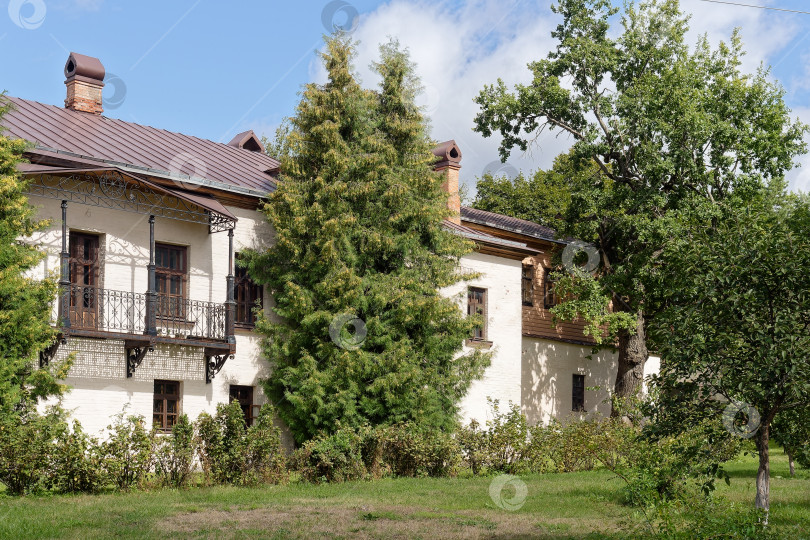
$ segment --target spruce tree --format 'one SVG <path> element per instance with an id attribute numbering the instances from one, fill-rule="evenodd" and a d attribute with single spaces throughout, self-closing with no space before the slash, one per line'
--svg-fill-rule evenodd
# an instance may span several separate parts
<path id="1" fill-rule="evenodd" d="M 260 319 L 256 329 L 266 336 L 263 350 L 272 370 L 264 388 L 299 443 L 322 431 L 331 432 L 340 426 L 376 425 L 412 421 L 426 428 L 449 430 L 455 426 L 459 400 L 488 363 L 488 356 L 477 351 L 459 356 L 464 338 L 469 336 L 475 321 L 465 318 L 456 300 L 442 295 L 440 290 L 465 278 L 459 269 L 459 258 L 473 249 L 470 243 L 445 229 L 442 221 L 449 216 L 441 175 L 432 171 L 434 159 L 425 123 L 413 100 L 419 87 L 407 55 L 393 43 L 381 47 L 381 61 L 373 66 L 382 78 L 379 92 L 363 89 L 352 72 L 353 44 L 345 35 L 328 37 L 322 58 L 329 77 L 324 85 L 308 84 L 286 130 L 285 140 L 274 147 L 285 149 L 278 188 L 263 209 L 275 233 L 273 246 L 265 251 L 248 253 L 245 260 L 253 279 L 268 286 L 274 298 L 273 317 Z"/>
<path id="2" fill-rule="evenodd" d="M 37 369 L 37 353 L 53 342 L 56 333 L 50 324 L 51 303 L 56 293 L 55 280 L 41 280 L 29 276 L 45 255 L 23 239 L 45 226 L 46 222 L 35 220 L 35 210 L 28 202 L 25 194 L 26 182 L 17 169 L 25 149 L 25 141 L 10 139 L 2 133 L 2 119 L 11 106 L 0 93 L 0 417 L 31 410 L 37 399 L 63 391 L 53 376 L 63 377 L 70 365 L 56 364 L 47 369 Z"/>

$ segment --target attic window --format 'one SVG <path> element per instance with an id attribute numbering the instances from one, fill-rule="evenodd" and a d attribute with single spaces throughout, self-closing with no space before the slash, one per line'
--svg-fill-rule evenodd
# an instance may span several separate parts
<path id="1" fill-rule="evenodd" d="M 254 138 L 256 137 L 251 137 L 243 143 L 242 148 L 255 152 L 262 152 L 263 150 L 261 144 Z"/>
<path id="2" fill-rule="evenodd" d="M 238 134 L 227 144 L 231 146 L 244 149 L 254 152 L 264 152 L 264 147 L 259 139 L 252 130 L 249 130 Z"/>

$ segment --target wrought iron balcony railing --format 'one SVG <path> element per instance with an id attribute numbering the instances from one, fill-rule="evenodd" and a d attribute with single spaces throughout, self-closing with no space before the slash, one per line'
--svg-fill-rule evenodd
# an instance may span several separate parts
<path id="1" fill-rule="evenodd" d="M 227 341 L 229 320 L 226 304 L 185 299 L 180 297 L 167 297 L 156 293 L 151 301 L 149 294 L 111 290 L 77 285 L 70 285 L 64 297 L 67 306 L 69 331 L 100 332 L 139 335 L 150 334 L 172 338 L 194 340 Z"/>

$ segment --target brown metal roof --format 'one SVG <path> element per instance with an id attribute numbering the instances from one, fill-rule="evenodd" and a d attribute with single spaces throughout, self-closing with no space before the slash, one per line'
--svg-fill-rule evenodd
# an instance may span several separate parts
<path id="1" fill-rule="evenodd" d="M 529 247 L 526 244 L 500 238 L 481 231 L 457 224 L 446 219 L 443 224 L 447 229 L 454 233 L 474 241 L 533 253 L 537 253 L 537 250 Z"/>
<path id="2" fill-rule="evenodd" d="M 278 168 L 278 161 L 262 153 L 204 139 L 102 116 L 85 113 L 14 97 L 8 97 L 14 108 L 3 117 L 6 135 L 27 140 L 35 144 L 34 154 L 53 150 L 70 153 L 79 158 L 100 160 L 110 165 L 128 166 L 143 170 L 144 174 L 172 173 L 199 177 L 211 183 L 211 187 L 226 189 L 231 186 L 252 191 L 259 197 L 275 189 L 275 180 L 264 171 Z"/>
<path id="3" fill-rule="evenodd" d="M 537 223 L 468 207 L 461 207 L 461 217 L 462 221 L 466 221 L 536 238 L 547 240 L 559 243 L 566 243 L 557 237 L 555 230 Z"/>

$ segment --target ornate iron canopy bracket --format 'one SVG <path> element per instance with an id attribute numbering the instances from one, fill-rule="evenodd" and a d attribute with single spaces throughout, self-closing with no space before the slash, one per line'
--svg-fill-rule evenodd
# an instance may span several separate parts
<path id="1" fill-rule="evenodd" d="M 41 369 L 49 365 L 50 363 L 56 355 L 60 344 L 63 340 L 58 338 L 49 346 L 39 353 L 39 365 Z"/>
<path id="2" fill-rule="evenodd" d="M 217 354 L 206 351 L 205 358 L 205 370 L 206 384 L 210 384 L 214 378 L 221 370 L 228 358 L 233 358 L 234 355 L 227 353 Z"/>
<path id="3" fill-rule="evenodd" d="M 154 347 L 153 343 L 146 341 L 129 341 L 125 342 L 127 378 L 131 378 L 134 374 L 135 370 L 139 367 L 148 351 L 149 352 L 154 351 Z"/>

